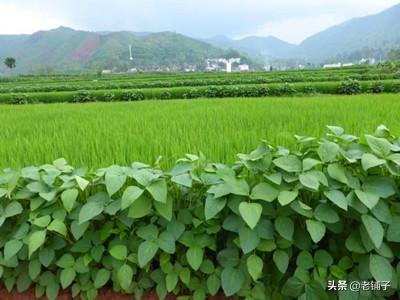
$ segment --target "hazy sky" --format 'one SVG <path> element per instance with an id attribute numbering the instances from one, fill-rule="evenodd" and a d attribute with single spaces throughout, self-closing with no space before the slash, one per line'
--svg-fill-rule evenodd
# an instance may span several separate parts
<path id="1" fill-rule="evenodd" d="M 73 0 L 0 0 L 0 34 L 29 33 L 53 28 L 63 25 L 78 29 L 97 31 L 107 30 L 154 31 L 174 31 L 195 37 L 209 37 L 215 35 L 226 35 L 234 38 L 252 35 L 266 36 L 273 35 L 296 44 L 312 34 L 331 26 L 354 17 L 358 17 L 376 13 L 400 2 L 399 0 L 226 0 Z"/>

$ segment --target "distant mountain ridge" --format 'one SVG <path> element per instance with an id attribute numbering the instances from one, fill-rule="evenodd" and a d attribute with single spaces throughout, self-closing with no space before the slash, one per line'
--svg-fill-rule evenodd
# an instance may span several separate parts
<path id="1" fill-rule="evenodd" d="M 63 27 L 47 31 L 40 31 L 30 35 L 0 35 L 0 59 L 10 56 L 17 58 L 17 73 L 28 73 L 42 71 L 63 71 L 68 72 L 101 69 L 114 69 L 122 71 L 134 68 L 149 70 L 160 68 L 174 70 L 180 70 L 185 66 L 205 64 L 206 58 L 211 58 L 239 56 L 246 62 L 253 64 L 255 63 L 236 51 L 221 49 L 204 42 L 178 34 L 170 32 L 148 33 L 137 33 L 125 31 L 117 32 L 89 32 Z M 129 61 L 129 44 L 133 49 L 133 61 Z M 5 67 L 1 64 L 0 71 L 6 72 Z"/>
<path id="2" fill-rule="evenodd" d="M 249 37 L 237 40 L 230 39 L 223 36 L 219 36 L 204 40 L 214 45 L 223 48 L 229 47 L 248 54 L 260 56 L 267 60 L 271 58 L 285 59 L 290 58 L 299 58 L 314 62 L 322 61 L 340 56 L 346 56 L 358 51 L 360 55 L 373 54 L 379 52 L 385 53 L 385 50 L 393 48 L 400 48 L 400 3 L 380 13 L 374 15 L 353 19 L 327 29 L 316 34 L 306 39 L 299 45 L 294 45 L 286 42 L 274 37 Z"/>

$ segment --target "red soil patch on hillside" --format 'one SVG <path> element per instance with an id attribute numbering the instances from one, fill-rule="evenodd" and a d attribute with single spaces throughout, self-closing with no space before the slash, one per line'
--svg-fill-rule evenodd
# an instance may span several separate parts
<path id="1" fill-rule="evenodd" d="M 73 52 L 72 52 L 71 56 L 72 60 L 77 61 L 85 61 L 91 58 L 92 56 L 96 51 L 100 42 L 100 38 L 97 36 L 92 36 L 88 38 L 80 45 L 80 47 Z"/>

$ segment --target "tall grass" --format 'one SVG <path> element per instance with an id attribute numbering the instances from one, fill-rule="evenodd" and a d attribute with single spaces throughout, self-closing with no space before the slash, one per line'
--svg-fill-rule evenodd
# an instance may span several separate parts
<path id="1" fill-rule="evenodd" d="M 275 143 L 289 145 L 293 143 L 293 134 L 308 135 L 323 135 L 326 125 L 333 124 L 345 127 L 347 131 L 357 134 L 370 132 L 382 123 L 389 127 L 398 135 L 400 131 L 399 115 L 400 107 L 400 95 L 361 95 L 359 96 L 324 96 L 305 98 L 234 99 L 183 101 L 150 101 L 130 103 L 55 104 L 15 106 L 0 105 L 0 167 L 16 167 L 49 162 L 59 157 L 64 157 L 75 166 L 103 167 L 112 164 L 128 164 L 137 160 L 152 163 L 159 155 L 163 156 L 162 165 L 169 166 L 178 158 L 187 153 L 196 153 L 201 150 L 207 157 L 216 161 L 230 162 L 235 160 L 235 153 L 248 151 L 256 147 L 262 138 Z"/>

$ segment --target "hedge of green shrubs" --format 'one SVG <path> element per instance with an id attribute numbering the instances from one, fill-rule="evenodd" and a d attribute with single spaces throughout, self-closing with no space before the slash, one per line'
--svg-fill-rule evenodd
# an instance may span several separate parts
<path id="1" fill-rule="evenodd" d="M 298 137 L 295 150 L 263 143 L 250 154 L 238 154 L 238 161 L 231 165 L 209 162 L 203 156 L 187 155 L 169 171 L 137 162 L 129 166 L 114 166 L 94 171 L 73 168 L 62 159 L 37 167 L 32 166 L 17 170 L 6 169 L 0 175 L 0 279 L 8 290 L 23 291 L 34 285 L 37 298 L 44 295 L 54 300 L 62 289 L 71 288 L 74 298 L 80 293 L 81 299 L 95 299 L 98 289 L 105 287 L 134 294 L 139 300 L 144 291 L 155 290 L 162 300 L 169 293 L 188 296 L 179 298 L 201 300 L 218 293 L 250 300 L 283 299 L 379 299 L 400 297 L 400 139 L 391 135 L 387 128 L 380 126 L 374 135 L 366 135 L 360 138 L 345 133 L 342 128 L 330 126 L 326 138 Z M 332 280 L 391 282 L 388 291 L 369 290 L 364 292 L 328 291 L 327 284 Z"/>
<path id="2" fill-rule="evenodd" d="M 122 101 L 137 101 L 155 99 L 155 100 L 182 99 L 209 98 L 248 97 L 283 96 L 319 94 L 345 94 L 350 95 L 362 93 L 400 93 L 400 81 L 359 81 L 351 79 L 341 82 L 294 83 L 258 85 L 238 85 L 216 86 L 186 87 L 178 87 L 167 89 L 161 88 L 157 89 L 127 90 L 122 89 L 114 90 L 92 91 L 64 92 L 55 92 L 15 94 L 0 94 L 0 103 L 16 104 L 37 103 L 83 102 L 88 102 L 99 101 L 103 102 Z"/>

